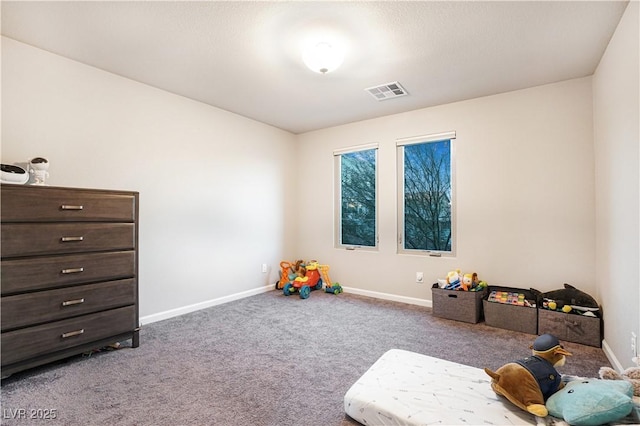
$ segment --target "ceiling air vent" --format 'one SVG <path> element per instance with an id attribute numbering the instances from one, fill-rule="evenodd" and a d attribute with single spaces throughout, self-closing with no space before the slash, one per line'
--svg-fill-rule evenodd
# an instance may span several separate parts
<path id="1" fill-rule="evenodd" d="M 397 82 L 397 81 L 395 82 L 387 83 L 385 84 L 364 89 L 369 93 L 378 101 L 404 96 L 408 94 L 406 90 Z"/>

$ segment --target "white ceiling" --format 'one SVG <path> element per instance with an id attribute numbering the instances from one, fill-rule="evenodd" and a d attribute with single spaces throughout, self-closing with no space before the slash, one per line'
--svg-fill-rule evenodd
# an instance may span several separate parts
<path id="1" fill-rule="evenodd" d="M 15 2 L 2 0 L 2 35 L 122 76 L 264 122 L 296 134 L 341 124 L 589 75 L 593 73 L 625 9 L 627 1 L 504 1 L 488 2 L 416 1 L 408 2 L 250 1 L 79 2 L 71 1 Z M 319 31 L 342 41 L 348 51 L 344 63 L 336 71 L 322 76 L 309 70 L 301 62 L 300 43 Z M 410 95 L 378 102 L 363 89 L 398 80 Z"/>

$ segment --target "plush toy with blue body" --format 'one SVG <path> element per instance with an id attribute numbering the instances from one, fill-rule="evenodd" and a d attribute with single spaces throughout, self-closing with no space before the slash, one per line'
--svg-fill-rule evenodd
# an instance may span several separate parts
<path id="1" fill-rule="evenodd" d="M 568 382 L 564 387 L 549 397 L 545 404 L 549 414 L 555 417 L 561 418 L 571 425 L 580 426 L 595 426 L 617 421 L 629 415 L 633 408 L 633 386 L 627 381 L 612 381 L 596 379 L 578 380 Z"/>

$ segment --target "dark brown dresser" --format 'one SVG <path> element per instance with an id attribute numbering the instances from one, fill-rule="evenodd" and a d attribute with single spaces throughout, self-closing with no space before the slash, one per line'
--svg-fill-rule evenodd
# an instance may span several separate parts
<path id="1" fill-rule="evenodd" d="M 139 346 L 138 329 L 139 322 L 138 303 L 138 226 L 139 194 L 135 192 L 5 184 L 0 187 L 1 232 L 1 377 L 6 377 L 18 371 L 130 339 L 133 347 Z"/>

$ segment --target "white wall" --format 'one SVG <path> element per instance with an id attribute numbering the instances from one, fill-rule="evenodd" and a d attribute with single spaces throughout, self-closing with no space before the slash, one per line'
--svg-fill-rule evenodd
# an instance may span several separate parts
<path id="1" fill-rule="evenodd" d="M 369 294 L 388 293 L 407 301 L 430 304 L 430 283 L 454 267 L 478 272 L 488 283 L 551 290 L 568 282 L 593 295 L 604 304 L 606 337 L 614 355 L 627 365 L 628 337 L 638 320 L 638 247 L 638 3 L 632 2 L 595 76 L 415 111 L 294 136 L 278 129 L 72 61 L 2 37 L 2 163 L 17 163 L 39 155 L 51 161 L 51 185 L 139 190 L 141 194 L 140 265 L 141 315 L 151 319 L 182 312 L 272 285 L 280 259 L 315 258 L 331 265 L 332 280 Z M 457 204 L 457 257 L 450 259 L 396 254 L 396 138 L 456 130 Z M 335 250 L 333 242 L 333 150 L 373 142 L 379 142 L 379 250 L 375 252 Z M 424 285 L 415 284 L 415 271 L 425 272 Z M 259 272 L 262 262 L 269 264 L 269 274 Z"/>
<path id="2" fill-rule="evenodd" d="M 310 195 L 315 202 L 300 203 L 298 252 L 302 258 L 316 258 L 331 265 L 332 279 L 344 285 L 372 292 L 390 293 L 410 299 L 431 299 L 430 284 L 454 268 L 475 272 L 490 284 L 537 288 L 542 291 L 560 288 L 566 281 L 591 294 L 595 294 L 594 177 L 591 78 L 583 78 L 555 84 L 440 106 L 322 130 L 301 135 L 299 140 L 304 172 L 299 173 L 299 193 Z M 453 258 L 435 258 L 396 254 L 396 139 L 423 134 L 436 133 L 455 130 L 457 229 L 457 256 Z M 347 251 L 333 247 L 333 150 L 372 142 L 379 142 L 379 224 L 380 242 L 378 251 Z M 425 284 L 415 284 L 416 271 L 425 272 Z"/>
<path id="3" fill-rule="evenodd" d="M 640 256 L 639 197 L 640 193 L 639 156 L 640 132 L 639 81 L 640 77 L 639 56 L 639 2 L 630 2 L 593 78 L 594 108 L 594 134 L 596 161 L 596 278 L 599 284 L 600 296 L 604 305 L 605 337 L 608 346 L 623 367 L 631 366 L 630 336 L 632 331 L 640 338 Z"/>
<path id="4" fill-rule="evenodd" d="M 274 283 L 277 277 L 276 267 L 283 253 L 291 253 L 293 209 L 288 207 L 290 180 L 289 166 L 295 153 L 295 136 L 281 130 L 72 61 L 3 37 L 2 44 L 2 163 L 24 162 L 36 156 L 47 157 L 51 163 L 49 185 L 135 190 L 140 192 L 140 313 L 142 317 L 196 304 L 204 304 Z M 269 264 L 269 274 L 261 274 L 261 263 Z"/>

